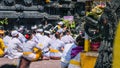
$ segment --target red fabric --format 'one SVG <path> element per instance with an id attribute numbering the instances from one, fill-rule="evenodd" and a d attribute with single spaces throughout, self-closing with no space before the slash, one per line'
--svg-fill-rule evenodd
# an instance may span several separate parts
<path id="1" fill-rule="evenodd" d="M 29 39 L 30 37 L 27 33 L 25 36 L 26 39 Z"/>
<path id="2" fill-rule="evenodd" d="M 92 43 L 91 44 L 91 50 L 96 51 L 97 51 L 100 46 L 100 42 L 94 42 Z"/>

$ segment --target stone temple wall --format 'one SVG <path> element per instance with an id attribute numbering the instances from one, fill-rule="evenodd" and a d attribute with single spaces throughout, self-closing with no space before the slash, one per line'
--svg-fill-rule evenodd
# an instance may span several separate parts
<path id="1" fill-rule="evenodd" d="M 66 0 L 51 0 L 51 2 L 50 3 L 46 3 L 45 0 L 0 0 L 0 20 L 5 18 L 9 18 L 8 19 L 9 24 L 6 26 L 4 27 L 7 28 L 11 26 L 18 25 L 25 25 L 29 26 L 27 24 L 29 23 L 30 26 L 30 24 L 34 25 L 37 24 L 37 25 L 44 22 L 47 18 L 48 22 L 49 22 L 53 23 L 54 21 L 54 23 L 62 17 L 68 15 L 72 15 L 74 16 L 76 14 L 80 15 L 81 13 L 81 11 L 85 11 L 85 1 L 81 0 L 83 1 L 80 1 L 76 2 L 78 1 Z"/>

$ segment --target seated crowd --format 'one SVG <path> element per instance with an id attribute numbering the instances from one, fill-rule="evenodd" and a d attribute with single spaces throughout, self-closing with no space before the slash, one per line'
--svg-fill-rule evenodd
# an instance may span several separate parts
<path id="1" fill-rule="evenodd" d="M 5 34 L 5 36 L 3 36 L 4 32 L 2 31 L 0 31 L 0 57 L 5 57 L 11 59 L 13 59 L 23 57 L 30 61 L 35 61 L 40 59 L 45 60 L 53 59 L 56 60 L 61 60 L 61 67 L 63 68 L 67 68 L 67 67 L 71 68 L 73 67 L 68 65 L 71 65 L 68 63 L 72 62 L 73 58 L 75 60 L 79 60 L 80 58 L 80 57 L 79 53 L 83 51 L 84 43 L 84 39 L 80 34 L 75 40 L 71 35 L 70 30 L 66 28 L 66 29 L 59 28 L 56 32 L 52 33 L 49 31 L 37 28 L 37 29 L 28 30 L 24 36 L 20 31 L 16 30 L 13 30 L 9 32 L 6 31 Z M 77 59 L 76 57 L 77 55 Z"/>

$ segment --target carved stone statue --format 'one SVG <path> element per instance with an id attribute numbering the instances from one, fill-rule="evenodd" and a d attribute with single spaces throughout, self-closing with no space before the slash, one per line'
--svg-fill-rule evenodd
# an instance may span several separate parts
<path id="1" fill-rule="evenodd" d="M 15 0 L 4 0 L 5 5 L 9 6 L 13 6 L 15 4 Z"/>
<path id="2" fill-rule="evenodd" d="M 113 53 L 113 49 L 115 36 L 118 23 L 118 22 L 120 18 L 120 0 L 112 0 L 108 2 L 106 2 L 106 6 L 103 13 L 98 21 L 97 23 L 97 21 L 92 19 L 93 18 L 86 17 L 86 21 L 87 23 L 85 25 L 85 29 L 87 34 L 88 32 L 88 35 L 92 38 L 100 37 L 102 40 L 101 39 L 101 44 L 98 51 L 99 53 L 99 55 L 97 59 L 96 64 L 94 68 L 112 68 L 113 56 L 114 58 Z M 100 31 L 95 35 L 94 35 L 91 33 L 89 31 L 90 28 L 94 28 L 95 29 Z"/>
<path id="3" fill-rule="evenodd" d="M 33 0 L 23 0 L 25 5 L 27 6 L 31 6 L 33 2 Z"/>
<path id="4" fill-rule="evenodd" d="M 91 20 L 92 23 L 88 23 L 91 25 L 88 27 L 92 27 L 92 26 L 98 29 L 99 31 L 99 37 L 101 37 L 102 41 L 101 40 L 101 45 L 98 51 L 99 52 L 99 56 L 98 56 L 96 64 L 94 68 L 112 68 L 113 53 L 114 39 L 115 35 L 118 22 L 118 21 L 120 18 L 120 0 L 111 0 L 111 1 L 106 3 L 106 8 L 105 6 L 104 12 L 101 16 L 98 22 L 99 23 L 96 23 L 97 25 L 93 25 L 93 22 L 95 23 L 94 21 Z M 93 37 L 95 36 L 90 36 Z M 90 19 L 89 20 L 90 22 Z"/>

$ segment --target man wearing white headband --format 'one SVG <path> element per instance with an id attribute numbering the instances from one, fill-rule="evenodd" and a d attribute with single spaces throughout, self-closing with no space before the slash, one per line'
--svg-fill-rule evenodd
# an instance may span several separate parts
<path id="1" fill-rule="evenodd" d="M 55 26 L 53 30 L 53 32 L 56 32 L 61 29 L 63 24 L 65 23 L 61 22 L 58 22 L 58 25 Z"/>

